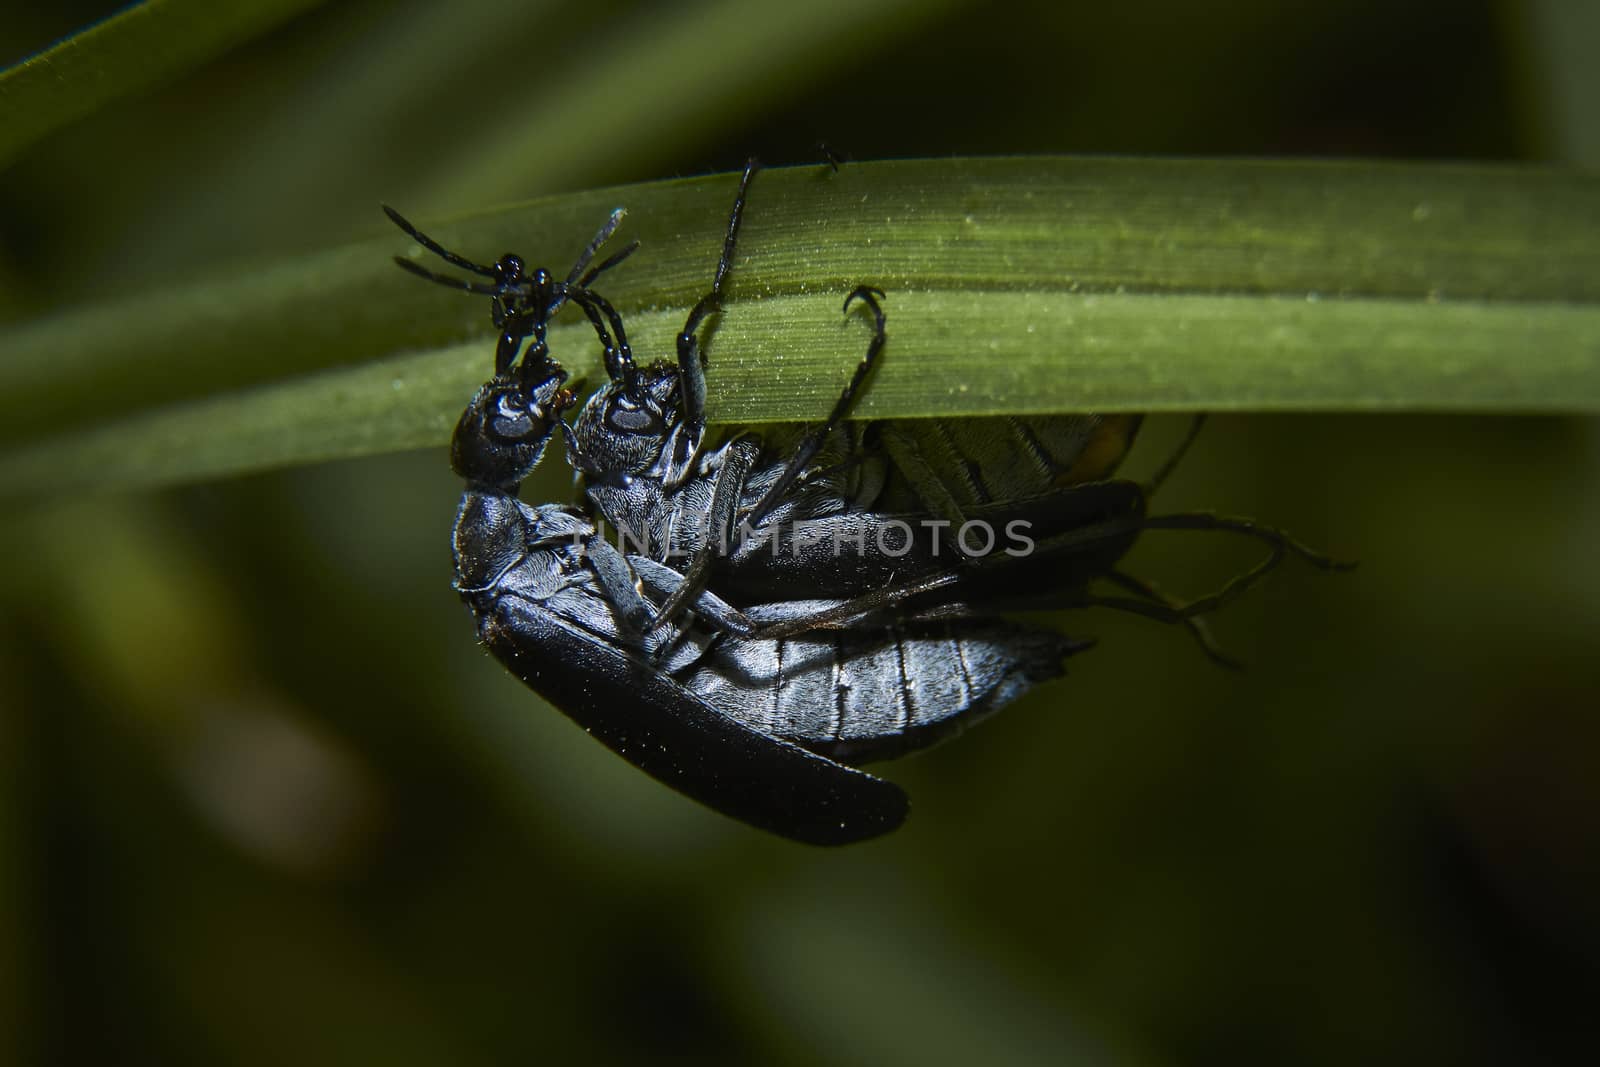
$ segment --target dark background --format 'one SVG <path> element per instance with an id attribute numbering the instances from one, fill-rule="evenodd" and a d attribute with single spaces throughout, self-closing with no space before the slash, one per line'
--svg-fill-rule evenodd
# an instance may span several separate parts
<path id="1" fill-rule="evenodd" d="M 1176 630 L 1092 613 L 1061 622 L 1101 641 L 1071 672 L 952 744 L 883 769 L 913 795 L 913 820 L 891 838 L 831 853 L 772 840 L 670 794 L 596 746 L 482 655 L 449 586 L 448 528 L 459 489 L 440 448 L 142 496 L 69 501 L 0 521 L 0 960 L 0 1023 L 21 1062 L 440 1063 L 712 1057 L 787 1062 L 1589 1062 L 1600 986 L 1599 447 L 1592 420 L 1393 416 L 1216 417 L 1162 502 L 1261 517 L 1363 565 L 1337 578 L 1292 565 L 1214 624 L 1247 673 L 1216 670 Z M 1573 3 L 1124 3 L 901 7 L 871 18 L 841 6 L 836 35 L 817 45 L 776 37 L 772 55 L 691 108 L 623 76 L 682 26 L 695 64 L 770 17 L 763 4 L 327 4 L 171 84 L 55 135 L 0 175 L 0 312 L 14 321 L 82 300 L 380 231 L 378 199 L 455 213 L 563 189 L 813 158 L 819 138 L 855 159 L 988 153 L 1247 154 L 1595 162 L 1594 21 Z M 1182 534 L 1148 535 L 1135 570 L 1198 594 L 1252 559 L 1248 549 Z M 86 4 L 0 14 L 0 62 L 16 59 L 105 12 Z M 1148 471 L 1179 427 L 1156 420 L 1132 463 Z M 566 494 L 551 463 L 530 498 Z"/>

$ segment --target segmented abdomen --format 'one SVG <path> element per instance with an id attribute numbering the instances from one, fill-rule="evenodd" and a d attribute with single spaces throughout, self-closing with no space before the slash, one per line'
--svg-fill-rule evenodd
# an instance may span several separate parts
<path id="1" fill-rule="evenodd" d="M 824 755 L 850 763 L 891 758 L 943 739 L 1021 695 L 1034 685 L 1062 674 L 1062 661 L 1076 646 L 1053 631 L 991 620 L 950 620 L 902 624 L 868 632 L 836 631 L 772 641 L 720 640 L 699 659 L 676 672 L 679 681 L 722 713 Z"/>

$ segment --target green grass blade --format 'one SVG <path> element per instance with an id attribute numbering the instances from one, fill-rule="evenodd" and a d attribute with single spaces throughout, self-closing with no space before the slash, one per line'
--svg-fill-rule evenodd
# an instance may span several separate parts
<path id="1" fill-rule="evenodd" d="M 108 103 L 163 83 L 316 5 L 321 0 L 235 0 L 226 4 L 207 0 L 145 0 L 0 73 L 0 165 L 4 165 L 42 137 L 95 112 Z"/>
<path id="2" fill-rule="evenodd" d="M 844 292 L 861 281 L 885 288 L 891 344 L 859 411 L 878 418 L 1082 410 L 1189 409 L 1600 412 L 1600 178 L 1510 167 L 1076 159 L 903 161 L 769 172 L 757 179 L 728 305 L 709 346 L 712 417 L 732 423 L 819 417 L 863 352 L 868 326 L 839 312 Z M 11 494 L 62 485 L 146 485 L 442 442 L 474 383 L 486 376 L 492 349 L 483 302 L 403 277 L 386 258 L 410 244 L 398 233 L 228 279 L 34 324 L 1 340 L 0 416 L 15 428 L 13 450 L 0 458 L 0 492 Z M 631 208 L 623 235 L 642 238 L 644 248 L 606 280 L 644 359 L 672 354 L 672 336 L 711 275 L 733 179 L 724 176 L 557 197 L 436 228 L 440 240 L 482 258 L 516 247 L 546 259 L 558 274 L 612 205 Z M 597 374 L 596 346 L 581 319 L 552 331 L 552 350 L 574 371 Z"/>

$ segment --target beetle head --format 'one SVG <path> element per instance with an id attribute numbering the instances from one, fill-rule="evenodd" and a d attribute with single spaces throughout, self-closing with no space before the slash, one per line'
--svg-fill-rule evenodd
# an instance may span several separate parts
<path id="1" fill-rule="evenodd" d="M 682 429 L 677 367 L 673 364 L 659 363 L 639 370 L 632 389 L 623 381 L 613 381 L 597 391 L 582 408 L 576 420 L 575 437 L 583 443 L 584 466 L 611 474 L 634 475 L 650 472 L 657 464 L 672 438 Z"/>
<path id="2" fill-rule="evenodd" d="M 547 359 L 530 363 L 525 359 L 512 373 L 498 375 L 480 388 L 458 421 L 452 440 L 452 468 L 470 484 L 512 491 L 534 470 L 563 412 L 577 403 L 575 397 L 564 385 L 568 374 L 556 363 Z"/>

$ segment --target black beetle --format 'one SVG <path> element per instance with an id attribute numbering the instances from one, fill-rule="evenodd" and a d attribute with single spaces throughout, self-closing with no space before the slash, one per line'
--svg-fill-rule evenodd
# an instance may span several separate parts
<path id="1" fill-rule="evenodd" d="M 867 351 L 825 422 L 812 430 L 739 435 L 717 448 L 705 450 L 704 372 L 699 331 L 704 318 L 721 307 L 750 185 L 759 167 L 752 159 L 739 181 L 711 288 L 694 306 L 678 336 L 676 361 L 636 367 L 620 316 L 588 285 L 638 248 L 635 241 L 591 270 L 588 266 L 623 214 L 614 210 L 561 284 L 542 269 L 528 275 L 515 253 L 484 267 L 445 249 L 387 208 L 396 224 L 446 261 L 493 279 L 488 285 L 439 276 L 401 258 L 402 267 L 435 282 L 491 296 L 491 315 L 501 332 L 495 375 L 463 416 L 494 434 L 517 418 L 531 417 L 541 433 L 516 427 L 521 450 L 540 449 L 571 399 L 559 390 L 566 376 L 548 354 L 544 325 L 567 298 L 581 305 L 602 341 L 610 380 L 584 405 L 568 438 L 568 457 L 583 476 L 590 507 L 636 547 L 656 560 L 690 557 L 682 590 L 658 609 L 657 620 L 670 618 L 707 582 L 734 599 L 814 595 L 853 596 L 968 561 L 956 548 L 961 531 L 974 519 L 989 531 L 1028 527 L 1037 565 L 1011 568 L 1007 581 L 983 583 L 992 606 L 1002 606 L 1018 592 L 1063 588 L 1058 579 L 1098 572 L 1134 596 L 1104 603 L 1188 625 L 1213 657 L 1226 663 L 1205 637 L 1193 609 L 1171 602 L 1147 584 L 1113 569 L 1139 527 L 1202 528 L 1247 533 L 1270 543 L 1269 568 L 1289 548 L 1323 567 L 1333 564 L 1268 527 L 1205 515 L 1145 518 L 1146 499 L 1183 452 L 1182 447 L 1146 485 L 1109 480 L 1135 438 L 1141 417 L 1082 415 L 884 422 L 848 427 L 841 423 L 885 343 L 885 319 L 878 290 L 859 286 L 844 302 L 863 301 L 876 321 Z M 875 536 L 888 524 L 909 528 L 913 539 L 904 552 L 886 553 Z M 534 339 L 511 383 L 505 371 L 522 339 Z M 457 434 L 456 447 L 479 447 L 486 436 Z"/>
<path id="2" fill-rule="evenodd" d="M 617 376 L 624 359 L 631 363 L 623 321 L 608 301 L 588 288 L 595 278 L 628 258 L 639 246 L 634 241 L 592 268 L 589 264 L 626 215 L 622 207 L 614 210 L 576 261 L 565 280 L 558 283 L 543 266 L 529 272 L 521 255 L 507 252 L 489 266 L 477 263 L 440 245 L 388 205 L 381 205 L 386 215 L 404 232 L 428 250 L 453 265 L 491 280 L 487 284 L 436 273 L 405 257 L 393 257 L 396 265 L 430 282 L 491 297 L 491 321 L 502 333 L 497 343 L 495 372 L 497 376 L 508 373 L 525 339 L 535 338 L 529 357 L 543 363 L 550 362 L 545 337 L 548 322 L 568 300 L 578 305 L 590 320 L 602 344 L 608 375 Z"/>
<path id="3" fill-rule="evenodd" d="M 741 180 L 712 290 L 695 305 L 678 340 L 678 363 L 636 368 L 620 316 L 588 284 L 636 247 L 587 267 L 620 216 L 614 213 L 561 284 L 541 270 L 528 277 L 514 255 L 485 268 L 448 252 L 390 212 L 405 231 L 451 262 L 494 279 L 491 285 L 448 279 L 400 261 L 428 279 L 490 296 L 497 328 L 496 372 L 463 414 L 452 442 L 452 466 L 468 483 L 456 524 L 456 586 L 478 617 L 480 638 L 508 668 L 618 752 L 653 776 L 725 813 L 797 840 L 836 845 L 886 832 L 904 820 L 906 799 L 896 787 L 839 762 L 887 758 L 936 740 L 1060 672 L 1062 659 L 1081 646 L 1051 632 L 990 618 L 1002 606 L 1114 606 L 1199 630 L 1196 615 L 1219 607 L 1293 550 L 1325 566 L 1333 564 L 1269 527 L 1207 515 L 1146 516 L 1147 486 L 1110 477 L 1138 431 L 1137 416 L 986 420 L 952 428 L 877 424 L 851 432 L 841 423 L 886 339 L 880 291 L 860 286 L 844 302 L 863 301 L 876 318 L 867 353 L 825 424 L 806 433 L 767 442 L 748 434 L 706 451 L 699 325 L 720 303 L 754 163 Z M 548 319 L 568 300 L 583 308 L 604 348 L 610 383 L 586 405 L 568 439 L 568 455 L 586 478 L 588 504 L 615 525 L 645 533 L 653 548 L 630 557 L 606 543 L 585 515 L 553 505 L 531 508 L 515 496 L 573 399 L 544 339 Z M 1271 547 L 1270 557 L 1211 596 L 1180 606 L 1115 567 L 1144 528 L 1215 529 L 1257 536 Z M 892 553 L 877 539 L 889 524 L 925 523 L 1026 521 L 1041 534 L 1027 558 L 953 564 L 924 540 Z M 796 530 L 804 522 L 836 551 L 811 552 Z M 737 521 L 766 536 L 734 547 L 726 542 Z M 1088 584 L 1104 577 L 1131 596 L 1091 595 Z M 666 561 L 686 547 L 692 562 L 681 572 Z M 860 549 L 842 561 L 839 544 Z"/>
<path id="4" fill-rule="evenodd" d="M 740 602 L 776 596 L 857 596 L 975 562 L 996 563 L 963 590 L 992 609 L 1038 604 L 1041 588 L 1049 606 L 1100 604 L 1186 625 L 1213 659 L 1231 665 L 1208 638 L 1197 615 L 1238 593 L 1292 551 L 1321 567 L 1335 564 L 1267 526 L 1205 514 L 1146 516 L 1147 498 L 1177 463 L 1201 425 L 1199 418 L 1172 457 L 1144 485 L 1112 478 L 1141 426 L 1140 415 L 1075 415 L 877 422 L 850 428 L 843 422 L 886 342 L 881 290 L 860 285 L 845 298 L 845 312 L 859 299 L 874 317 L 874 331 L 863 358 L 824 422 L 810 429 L 736 435 L 716 448 L 705 448 L 705 371 L 699 330 L 707 316 L 722 307 L 749 189 L 758 167 L 752 159 L 740 178 L 710 290 L 693 306 L 677 339 L 677 359 L 639 368 L 627 352 L 604 385 L 581 407 L 569 435 L 568 459 L 580 473 L 592 510 L 653 560 L 688 557 L 684 584 L 656 611 L 655 622 L 670 620 L 703 587 Z M 1115 567 L 1140 529 L 1208 529 L 1245 534 L 1266 541 L 1272 554 L 1220 594 L 1182 605 Z M 1029 563 L 991 554 L 998 532 L 1021 524 L 1029 533 Z M 1131 596 L 1094 598 L 1081 591 L 1090 577 L 1105 577 Z M 978 553 L 955 551 L 969 525 L 988 532 L 990 544 Z M 910 532 L 903 551 L 888 552 L 879 537 L 890 523 Z"/>
<path id="5" fill-rule="evenodd" d="M 889 832 L 904 820 L 908 804 L 900 788 L 845 764 L 896 756 L 942 739 L 1060 672 L 1063 658 L 1082 647 L 1052 631 L 989 619 L 901 617 L 869 605 L 823 601 L 766 603 L 742 612 L 703 591 L 692 600 L 694 623 L 659 626 L 641 639 L 621 624 L 624 606 L 634 598 L 670 596 L 683 576 L 650 559 L 622 557 L 579 513 L 556 505 L 533 507 L 465 472 L 469 479 L 455 526 L 456 589 L 477 617 L 479 638 L 508 669 L 618 754 L 664 783 L 730 816 L 797 841 L 823 845 L 845 844 Z M 504 462 L 486 465 L 480 473 L 509 469 Z"/>
<path id="6" fill-rule="evenodd" d="M 880 586 L 890 575 L 926 574 L 951 566 L 953 538 L 971 521 L 970 506 L 1012 503 L 989 511 L 1002 530 L 1019 521 L 1032 526 L 1060 509 L 1023 500 L 1110 477 L 1133 441 L 1139 416 L 1071 416 L 962 420 L 950 427 L 930 422 L 882 423 L 851 431 L 842 424 L 886 341 L 880 290 L 860 285 L 844 299 L 845 312 L 859 299 L 874 317 L 874 331 L 865 354 L 823 424 L 808 430 L 737 435 L 717 448 L 706 449 L 705 371 L 699 329 L 708 315 L 721 309 L 756 162 L 751 160 L 740 178 L 710 290 L 693 306 L 677 339 L 677 359 L 639 368 L 628 355 L 578 413 L 569 438 L 568 459 L 580 473 L 593 511 L 653 559 L 689 558 L 683 590 L 661 607 L 657 620 L 669 619 L 720 569 L 716 588 L 740 596 L 822 589 L 834 595 L 855 595 Z M 876 531 L 899 511 L 908 513 L 913 540 L 907 554 L 888 554 L 860 544 L 860 526 Z M 1098 494 L 1099 511 L 1115 502 L 1124 523 L 1144 505 L 1121 488 Z M 797 522 L 834 551 L 810 553 L 816 567 L 804 566 L 805 546 L 792 538 Z M 1119 533 L 1105 554 L 1114 561 L 1126 547 Z M 939 547 L 940 525 L 953 525 L 946 549 Z M 1039 533 L 1047 541 L 1063 531 L 1046 525 Z M 1080 500 L 1073 515 L 1096 510 Z"/>

